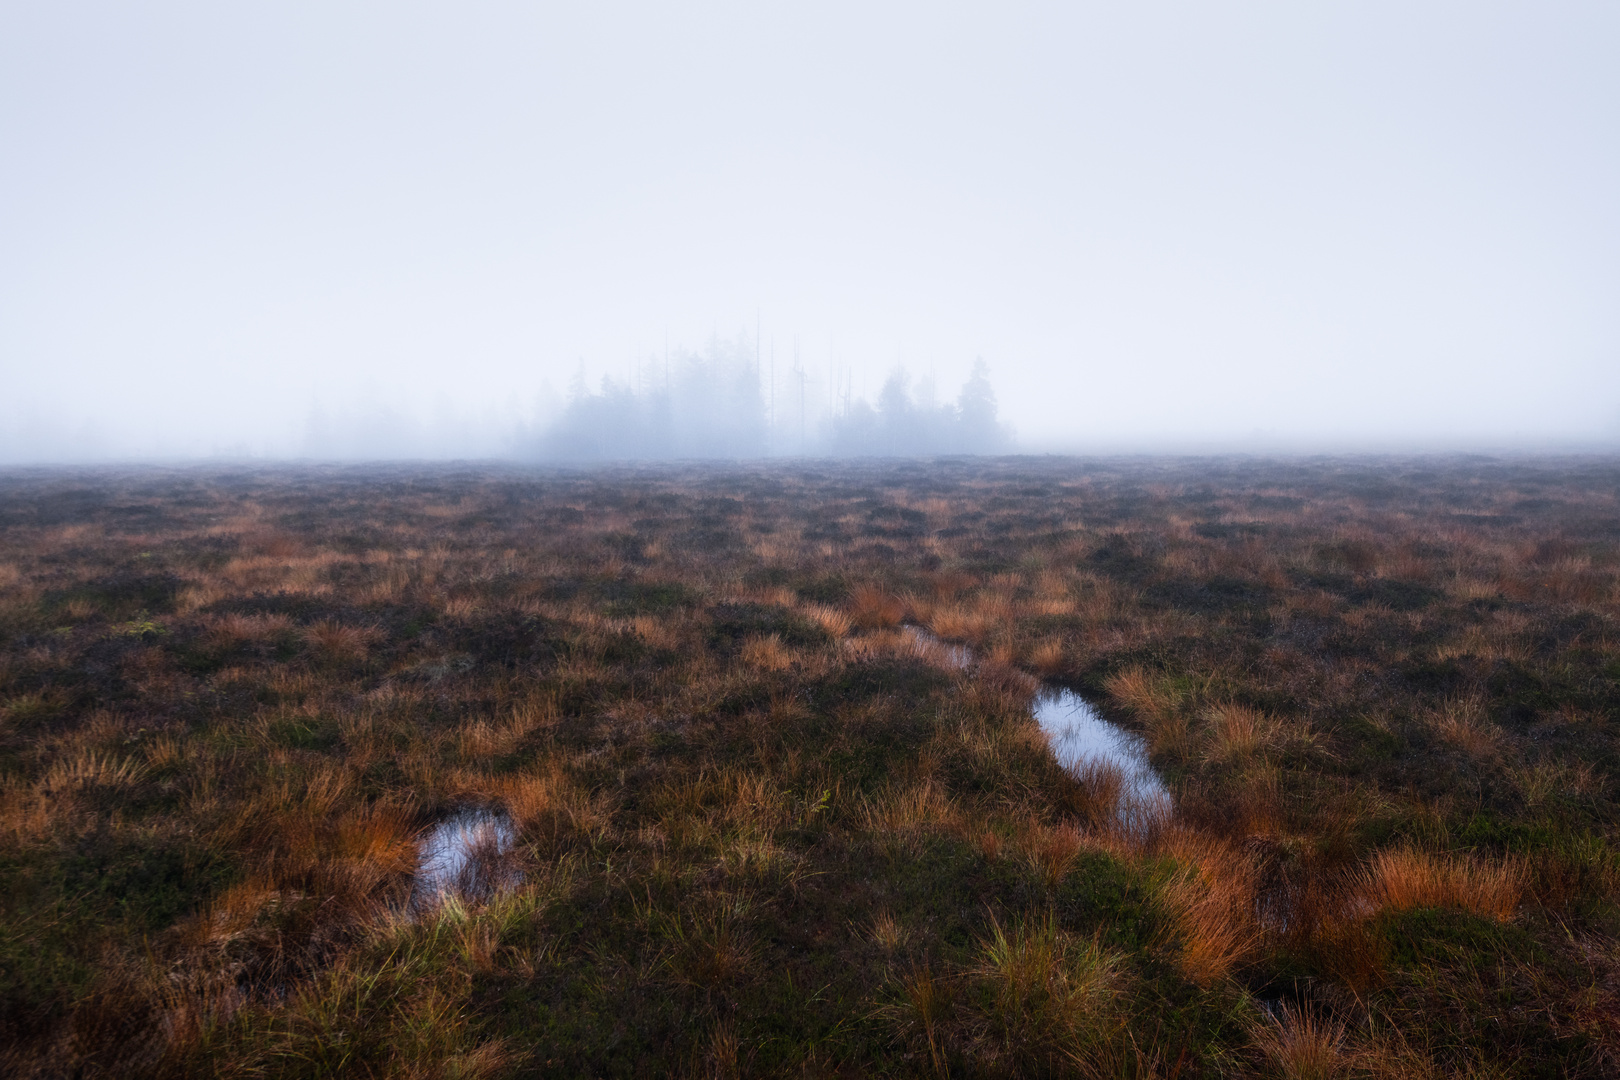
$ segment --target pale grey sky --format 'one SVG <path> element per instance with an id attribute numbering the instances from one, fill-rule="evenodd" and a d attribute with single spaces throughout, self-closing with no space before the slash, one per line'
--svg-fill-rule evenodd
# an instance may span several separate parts
<path id="1" fill-rule="evenodd" d="M 1026 447 L 1620 444 L 1620 5 L 1609 3 L 854 4 L 156 3 L 0 2 L 0 458 L 297 451 L 312 412 L 431 435 L 424 452 L 475 452 L 584 364 L 593 377 L 758 325 L 784 367 L 795 345 L 813 372 L 847 368 L 869 395 L 897 362 L 952 389 L 980 354 Z"/>

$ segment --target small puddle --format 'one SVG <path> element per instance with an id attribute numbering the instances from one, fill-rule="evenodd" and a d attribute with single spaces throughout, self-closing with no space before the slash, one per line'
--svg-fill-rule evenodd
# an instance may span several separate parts
<path id="1" fill-rule="evenodd" d="M 1103 719 L 1089 702 L 1071 690 L 1045 684 L 1032 703 L 1032 714 L 1045 732 L 1058 762 L 1072 773 L 1082 777 L 1101 766 L 1118 771 L 1120 782 L 1117 813 L 1127 829 L 1138 830 L 1164 818 L 1173 807 L 1172 796 L 1150 764 L 1145 743 L 1140 737 Z M 967 647 L 944 642 L 920 626 L 908 625 L 903 629 L 914 641 L 919 655 L 941 656 L 951 668 L 966 669 L 973 665 L 973 655 Z"/>
<path id="2" fill-rule="evenodd" d="M 516 829 L 509 817 L 495 809 L 484 807 L 463 809 L 442 820 L 425 834 L 420 843 L 419 864 L 412 896 L 413 907 L 419 911 L 433 907 L 449 894 L 464 899 L 481 899 L 517 883 L 522 876 L 511 863 L 510 857 L 516 840 Z"/>
<path id="3" fill-rule="evenodd" d="M 1118 798 L 1118 813 L 1125 826 L 1138 829 L 1166 816 L 1173 805 L 1170 793 L 1149 762 L 1146 746 L 1140 737 L 1103 719 L 1089 702 L 1068 689 L 1046 687 L 1037 695 L 1033 708 L 1034 717 L 1046 733 L 1059 763 L 1078 776 L 1101 764 L 1117 770 L 1122 781 Z"/>

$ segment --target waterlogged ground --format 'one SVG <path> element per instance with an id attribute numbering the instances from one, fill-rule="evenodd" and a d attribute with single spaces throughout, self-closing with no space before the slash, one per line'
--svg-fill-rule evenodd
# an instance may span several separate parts
<path id="1" fill-rule="evenodd" d="M 15 1076 L 1611 1076 L 1620 1073 L 1620 752 L 1620 466 L 1609 460 L 965 461 L 552 471 L 492 467 L 11 472 L 0 480 L 0 1070 Z"/>

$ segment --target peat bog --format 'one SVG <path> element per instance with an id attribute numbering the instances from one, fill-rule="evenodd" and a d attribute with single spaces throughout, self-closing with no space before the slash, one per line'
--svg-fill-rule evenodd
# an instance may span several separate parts
<path id="1" fill-rule="evenodd" d="M 1620 462 L 1607 459 L 1006 460 L 540 470 L 501 466 L 10 471 L 0 478 L 0 1068 L 9 1076 L 1611 1076 L 1620 1073 Z M 1079 695 L 1139 744 L 1170 797 L 1122 818 L 1129 771 L 1095 762 L 1066 770 L 1032 710 L 1053 687 Z"/>

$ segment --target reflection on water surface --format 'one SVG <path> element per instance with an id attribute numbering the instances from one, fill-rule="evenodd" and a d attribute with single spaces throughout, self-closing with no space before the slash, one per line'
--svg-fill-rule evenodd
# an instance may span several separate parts
<path id="1" fill-rule="evenodd" d="M 1140 737 L 1103 719 L 1091 704 L 1071 690 L 1048 686 L 1038 693 L 1032 706 L 1033 715 L 1047 735 L 1058 762 L 1073 773 L 1082 774 L 1101 766 L 1117 770 L 1121 780 L 1118 812 L 1126 825 L 1143 825 L 1167 815 L 1172 806 L 1170 793 L 1150 764 L 1146 748 Z M 920 626 L 908 625 L 903 629 L 913 640 L 920 656 L 942 658 L 949 667 L 965 670 L 971 667 L 975 658 L 966 646 L 944 642 Z"/>
<path id="2" fill-rule="evenodd" d="M 1033 714 L 1045 732 L 1060 763 L 1072 772 L 1080 772 L 1100 763 L 1117 768 L 1122 778 L 1119 812 L 1127 823 L 1142 823 L 1167 813 L 1171 807 L 1170 793 L 1149 763 L 1146 747 L 1140 737 L 1104 720 L 1089 702 L 1068 689 L 1046 688 L 1034 699 Z"/>
<path id="3" fill-rule="evenodd" d="M 451 894 L 463 899 L 483 898 L 498 889 L 515 883 L 518 875 L 509 865 L 509 857 L 516 839 L 516 830 L 509 817 L 495 809 L 484 807 L 463 809 L 442 820 L 422 837 L 413 901 L 418 908 L 430 906 Z"/>

